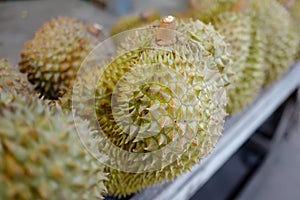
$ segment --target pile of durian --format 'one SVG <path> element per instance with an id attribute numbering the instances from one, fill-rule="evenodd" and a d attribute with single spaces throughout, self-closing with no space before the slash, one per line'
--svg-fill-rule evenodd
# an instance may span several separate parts
<path id="1" fill-rule="evenodd" d="M 120 20 L 111 30 L 112 42 L 114 53 L 96 52 L 101 45 L 98 26 L 85 23 L 71 17 L 59 17 L 44 24 L 36 33 L 33 39 L 25 44 L 18 67 L 11 67 L 6 58 L 0 61 L 0 200 L 18 199 L 23 200 L 38 199 L 45 200 L 68 199 L 101 199 L 106 196 L 125 197 L 138 192 L 152 185 L 171 180 L 188 171 L 211 153 L 221 135 L 225 118 L 243 110 L 253 102 L 260 91 L 282 78 L 299 56 L 300 33 L 295 24 L 299 23 L 299 1 L 285 0 L 191 0 L 189 10 L 164 17 L 155 11 L 144 12 L 139 16 L 128 16 Z"/>

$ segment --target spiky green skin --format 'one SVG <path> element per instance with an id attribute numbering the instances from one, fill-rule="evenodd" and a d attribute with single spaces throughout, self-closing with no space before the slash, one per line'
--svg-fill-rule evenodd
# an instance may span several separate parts
<path id="1" fill-rule="evenodd" d="M 287 71 L 293 62 L 297 49 L 299 39 L 295 33 L 290 16 L 287 10 L 277 2 L 274 0 L 268 0 L 262 1 L 256 0 L 252 0 L 250 5 L 252 10 L 255 11 L 256 20 L 259 24 L 259 28 L 264 35 L 265 39 L 266 50 L 265 55 L 265 76 L 264 87 L 268 86 L 282 77 Z"/>
<path id="2" fill-rule="evenodd" d="M 227 84 L 228 67 L 231 63 L 227 49 L 227 45 L 219 34 L 211 26 L 207 26 L 199 21 L 192 21 L 186 22 L 180 21 L 178 29 L 185 37 L 180 39 L 175 45 L 170 47 L 175 53 L 167 53 L 163 51 L 155 51 L 150 49 L 156 45 L 153 40 L 156 31 L 153 27 L 136 33 L 135 37 L 127 39 L 119 50 L 118 56 L 107 67 L 93 69 L 85 76 L 80 77 L 76 82 L 74 93 L 67 92 L 59 102 L 69 111 L 73 102 L 73 108 L 84 118 L 89 118 L 93 113 L 94 107 L 89 107 L 95 100 L 96 116 L 101 128 L 110 141 L 119 148 L 134 153 L 148 153 L 166 148 L 168 143 L 184 138 L 183 143 L 174 146 L 166 151 L 176 151 L 186 148 L 186 152 L 174 158 L 170 158 L 167 154 L 163 155 L 164 159 L 174 159 L 172 164 L 162 167 L 157 170 L 139 173 L 125 172 L 107 166 L 105 171 L 109 173 L 109 180 L 105 184 L 108 190 L 107 194 L 118 196 L 124 196 L 134 193 L 154 184 L 173 179 L 189 169 L 210 153 L 221 133 L 222 125 L 224 121 L 226 98 L 224 84 Z M 201 122 L 191 127 L 189 131 L 180 130 L 180 124 L 185 120 L 189 122 L 193 118 Z M 150 166 L 160 165 L 163 160 L 156 160 L 150 163 L 146 160 L 136 168 L 148 170 Z M 155 131 L 157 126 L 159 130 L 155 135 L 141 140 L 137 140 L 138 136 Z M 104 140 L 99 140 L 99 145 L 104 152 L 111 151 Z M 111 97 L 116 93 L 117 104 L 111 105 Z M 146 68 L 154 63 L 163 63 L 155 68 Z M 122 155 L 115 158 L 122 164 Z M 217 75 L 220 71 L 224 75 L 223 79 Z M 119 155 L 118 152 L 111 152 L 112 156 Z M 128 101 L 131 109 L 125 108 Z M 117 119 L 126 119 L 120 124 Z M 131 119 L 135 123 L 125 123 Z M 101 74 L 98 78 L 93 74 Z M 94 85 L 95 77 L 98 83 Z M 176 91 L 175 95 L 170 91 Z M 189 84 L 190 88 L 184 86 Z M 135 156 L 129 158 L 134 160 Z"/>
<path id="3" fill-rule="evenodd" d="M 227 92 L 229 99 L 229 103 L 226 110 L 231 114 L 235 113 L 241 110 L 251 103 L 256 96 L 263 83 L 264 77 L 264 67 L 263 63 L 264 55 L 264 48 L 262 36 L 257 29 L 256 25 L 249 14 L 245 14 L 232 12 L 224 12 L 215 18 L 212 22 L 216 29 L 224 36 L 226 41 L 230 44 L 233 62 L 231 66 L 234 73 L 230 80 L 231 84 L 228 88 Z"/>
<path id="4" fill-rule="evenodd" d="M 0 165 L 0 200 L 20 199 L 24 200 L 41 199 L 45 200 L 68 199 L 102 199 L 101 195 L 105 189 L 103 182 L 106 176 L 101 165 L 88 154 L 86 150 L 82 148 L 78 139 L 72 116 L 67 116 L 63 115 L 60 109 L 52 109 L 47 105 L 36 97 L 25 94 L 20 95 L 20 91 L 14 89 L 22 87 L 22 83 L 18 80 L 21 75 L 17 71 L 11 76 L 2 76 L 8 72 L 0 67 Z M 77 119 L 76 122 L 76 127 L 78 131 L 86 132 L 87 136 L 92 136 L 93 132 L 89 128 L 87 122 Z M 10 84 L 6 84 L 8 79 L 17 87 L 14 87 Z"/>
<path id="5" fill-rule="evenodd" d="M 227 45 L 219 34 L 214 30 L 212 26 L 208 26 L 199 21 L 189 21 L 189 23 L 179 21 L 177 30 L 186 37 L 179 36 L 177 42 L 170 47 L 173 51 L 153 50 L 156 46 L 155 38 L 156 28 L 149 28 L 145 31 L 137 31 L 135 35 L 125 41 L 117 57 L 108 65 L 103 68 L 103 72 L 98 81 L 95 97 L 95 106 L 99 124 L 108 139 L 119 148 L 132 153 L 148 153 L 166 148 L 168 143 L 183 138 L 184 142 L 168 150 L 169 152 L 186 148 L 183 154 L 170 158 L 168 154 L 162 155 L 166 160 L 174 159 L 173 163 L 153 171 L 148 171 L 137 173 L 120 171 L 106 166 L 109 180 L 105 184 L 110 195 L 125 196 L 134 193 L 154 184 L 173 179 L 188 170 L 211 152 L 221 134 L 222 126 L 226 115 L 225 108 L 227 101 L 223 78 L 218 76 L 219 70 L 226 75 L 226 68 L 231 62 L 227 49 Z M 151 160 L 137 166 L 137 168 L 146 170 L 149 165 L 159 165 L 163 160 Z M 103 151 L 109 151 L 107 145 L 101 140 L 99 145 Z M 187 129 L 181 129 L 182 124 L 193 120 L 199 123 L 189 123 Z M 156 134 L 143 139 L 137 137 L 149 132 Z M 146 67 L 154 64 L 160 64 L 151 70 Z M 116 94 L 116 105 L 111 102 L 114 94 Z M 122 163 L 122 156 L 114 158 Z M 122 123 L 118 123 L 117 119 L 123 119 Z M 115 156 L 119 152 L 110 152 Z M 126 106 L 129 101 L 129 107 Z"/>
<path id="6" fill-rule="evenodd" d="M 195 6 L 182 13 L 177 13 L 173 15 L 179 18 L 186 19 L 190 18 L 197 19 L 198 19 L 206 23 L 207 23 L 211 22 L 213 18 L 218 15 L 222 13 L 222 12 L 229 11 L 232 6 L 236 3 L 236 0 L 195 0 L 195 5 L 191 6 Z"/>
<path id="7" fill-rule="evenodd" d="M 296 28 L 298 39 L 299 37 L 298 51 L 297 49 L 296 59 L 300 59 L 300 25 L 299 27 L 300 21 L 300 1 L 298 0 L 297 0 L 293 8 L 292 9 L 291 13 L 293 20 L 294 27 Z"/>
<path id="8" fill-rule="evenodd" d="M 291 11 L 291 13 L 293 20 L 297 33 L 299 40 L 298 49 L 296 59 L 300 59 L 300 26 L 299 28 L 300 20 L 300 1 L 298 0 L 297 0 Z"/>
<path id="9" fill-rule="evenodd" d="M 236 0 L 196 0 L 197 4 L 198 2 L 198 7 L 197 9 L 198 11 L 195 17 L 206 23 L 209 23 L 216 16 L 224 12 L 229 11 L 232 6 L 236 3 Z"/>
<path id="10" fill-rule="evenodd" d="M 300 19 L 300 1 L 298 0 L 296 0 L 294 4 L 290 9 L 289 11 L 291 16 L 293 20 L 293 24 L 296 31 L 299 39 L 298 50 L 296 55 L 296 59 L 300 59 L 300 25 L 299 27 Z M 286 5 L 284 4 L 288 1 L 286 0 L 279 0 L 277 1 L 283 4 L 281 5 Z"/>
<path id="11" fill-rule="evenodd" d="M 63 94 L 65 90 L 71 87 L 74 79 L 79 68 L 84 59 L 97 44 L 96 38 L 89 33 L 85 25 L 73 18 L 61 17 L 52 20 L 49 22 L 44 24 L 38 32 L 35 35 L 34 39 L 25 43 L 25 48 L 21 54 L 20 71 L 27 74 L 28 80 L 35 85 L 35 89 L 43 96 L 48 99 L 56 99 Z"/>
<path id="12" fill-rule="evenodd" d="M 240 86 L 235 88 L 235 91 L 229 93 L 233 93 L 237 96 L 235 97 L 240 96 L 238 101 L 236 104 L 228 104 L 232 111 L 235 112 L 251 104 L 261 89 L 263 85 L 265 76 L 265 64 L 264 60 L 265 50 L 264 37 L 260 30 L 255 27 L 255 25 L 252 25 L 253 29 L 251 37 L 251 45 L 249 49 L 249 56 L 248 56 L 242 73 L 240 77 L 240 83 L 242 83 Z M 241 99 L 240 97 L 245 97 Z M 235 105 L 235 107 L 232 106 Z"/>
<path id="13" fill-rule="evenodd" d="M 2 90 L 6 89 L 9 91 L 11 90 L 17 92 L 15 93 L 29 94 L 33 94 L 34 92 L 34 90 L 32 86 L 28 81 L 24 75 L 18 72 L 18 71 L 15 67 L 11 67 L 7 60 L 5 59 L 0 59 L 0 88 L 2 88 Z M 4 92 L 2 96 L 4 99 L 4 95 L 6 95 L 11 96 L 8 94 L 4 94 Z M 2 101 L 4 100 L 3 98 Z"/>
<path id="14" fill-rule="evenodd" d="M 1 150 L 1 162 L 0 167 L 1 171 L 0 180 L 1 184 L 0 195 L 1 199 L 5 200 L 14 199 L 75 199 L 102 199 L 101 194 L 104 188 L 102 181 L 105 177 L 101 169 L 80 146 L 78 139 L 74 137 L 76 133 L 72 123 L 72 118 L 63 118 L 59 112 L 55 113 L 44 107 L 41 102 L 33 102 L 24 103 L 25 99 L 18 100 L 1 109 L 0 122 Z M 82 123 L 79 127 L 88 131 L 87 123 Z"/>

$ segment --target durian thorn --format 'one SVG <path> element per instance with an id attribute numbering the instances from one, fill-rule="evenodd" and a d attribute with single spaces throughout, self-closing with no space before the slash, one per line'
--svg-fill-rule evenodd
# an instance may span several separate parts
<path id="1" fill-rule="evenodd" d="M 284 2 L 284 7 L 289 11 L 292 9 L 297 0 L 286 0 L 285 4 Z"/>
<path id="2" fill-rule="evenodd" d="M 100 35 L 104 35 L 103 28 L 103 26 L 99 24 L 95 23 L 93 24 L 87 24 L 86 29 L 87 27 L 87 31 L 92 35 L 96 37 L 99 37 Z"/>
<path id="3" fill-rule="evenodd" d="M 236 2 L 231 9 L 232 12 L 240 13 L 244 13 L 247 9 L 249 5 L 249 0 L 237 0 Z"/>
<path id="4" fill-rule="evenodd" d="M 170 16 L 163 17 L 160 22 L 159 27 L 156 33 L 156 44 L 160 46 L 169 46 L 175 43 L 176 41 L 176 20 L 174 16 L 168 15 Z"/>

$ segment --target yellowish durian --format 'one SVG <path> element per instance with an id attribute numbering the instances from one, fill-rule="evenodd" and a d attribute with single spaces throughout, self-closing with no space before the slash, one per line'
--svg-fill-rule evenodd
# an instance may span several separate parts
<path id="1" fill-rule="evenodd" d="M 117 53 L 109 64 L 97 68 L 96 84 L 89 76 L 84 76 L 73 86 L 79 90 L 73 92 L 73 107 L 74 111 L 85 118 L 94 114 L 103 134 L 98 135 L 99 150 L 110 157 L 104 170 L 109 173 L 108 179 L 105 183 L 108 195 L 119 196 L 126 196 L 139 191 L 154 184 L 170 180 L 189 170 L 211 152 L 221 134 L 222 128 L 226 114 L 225 108 L 227 101 L 225 85 L 227 85 L 227 68 L 231 63 L 230 55 L 227 50 L 228 46 L 214 28 L 199 21 L 176 21 L 171 15 L 162 19 L 158 27 L 151 25 L 145 29 L 133 30 L 131 35 L 120 46 Z M 60 102 L 69 104 L 71 95 L 65 94 Z M 85 105 L 93 105 L 89 108 Z"/>
<path id="2" fill-rule="evenodd" d="M 53 108 L 46 104 L 36 96 L 29 94 L 23 86 L 26 81 L 19 72 L 5 64 L 0 61 L 0 181 L 1 185 L 0 190 L 0 200 L 7 200 L 17 199 L 28 200 L 36 199 L 47 200 L 73 200 L 84 199 L 88 200 L 97 199 L 102 199 L 102 195 L 105 190 L 103 183 L 107 176 L 103 171 L 103 166 L 88 153 L 82 146 L 77 135 L 77 131 L 85 132 L 86 138 L 92 137 L 94 133 L 88 126 L 88 122 L 76 118 L 76 129 L 72 115 L 64 115 L 59 108 Z"/>
<path id="3" fill-rule="evenodd" d="M 226 110 L 231 114 L 235 113 L 241 110 L 251 103 L 252 103 L 262 86 L 264 79 L 264 72 L 265 68 L 264 63 L 264 55 L 265 47 L 263 42 L 265 39 L 261 31 L 258 29 L 257 24 L 253 17 L 253 13 L 249 12 L 247 8 L 248 2 L 244 0 L 237 0 L 236 4 L 232 7 L 231 11 L 224 12 L 213 18 L 211 22 L 217 30 L 225 37 L 225 41 L 229 43 L 233 62 L 231 70 L 234 74 L 230 79 L 231 84 L 228 88 L 227 93 L 229 98 L 229 102 Z"/>
<path id="4" fill-rule="evenodd" d="M 265 76 L 264 87 L 268 86 L 282 77 L 288 70 L 293 63 L 296 53 L 299 41 L 299 38 L 294 30 L 292 20 L 287 10 L 275 0 L 266 0 L 262 1 L 258 0 L 250 0 L 250 8 L 255 14 L 255 19 L 258 24 L 258 28 L 262 31 L 265 39 L 266 50 L 264 58 L 265 64 Z"/>
<path id="5" fill-rule="evenodd" d="M 48 99 L 56 99 L 62 95 L 67 89 L 71 87 L 77 72 L 85 58 L 93 49 L 97 44 L 101 34 L 102 34 L 100 28 L 96 25 L 87 25 L 73 18 L 65 17 L 58 17 L 57 19 L 53 19 L 49 22 L 45 23 L 36 33 L 34 39 L 25 43 L 25 48 L 21 54 L 20 71 L 26 74 L 30 82 L 34 85 L 36 90 L 44 97 Z"/>

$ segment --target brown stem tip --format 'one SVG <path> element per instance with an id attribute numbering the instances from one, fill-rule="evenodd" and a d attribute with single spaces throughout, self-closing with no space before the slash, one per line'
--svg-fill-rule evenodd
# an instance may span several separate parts
<path id="1" fill-rule="evenodd" d="M 140 20 L 144 22 L 151 22 L 152 20 L 150 19 L 154 18 L 152 17 L 156 15 L 156 11 L 151 9 L 143 11 L 140 13 Z"/>
<path id="2" fill-rule="evenodd" d="M 190 0 L 188 1 L 189 5 L 189 9 L 192 10 L 197 10 L 198 6 L 198 2 L 197 4 L 196 0 Z"/>
<path id="3" fill-rule="evenodd" d="M 247 9 L 249 6 L 249 0 L 237 0 L 235 4 L 231 9 L 232 12 L 240 13 L 244 13 Z"/>
<path id="4" fill-rule="evenodd" d="M 170 16 L 163 17 L 160 22 L 159 27 L 156 34 L 156 44 L 160 46 L 169 46 L 175 43 L 176 41 L 176 21 L 175 17 L 174 17 L 170 15 Z"/>
<path id="5" fill-rule="evenodd" d="M 293 7 L 296 2 L 296 0 L 287 0 L 284 5 L 286 8 L 286 9 L 290 11 Z"/>
<path id="6" fill-rule="evenodd" d="M 87 27 L 87 31 L 92 35 L 95 37 L 98 37 L 104 35 L 103 28 L 103 26 L 99 24 L 95 23 L 96 24 L 88 24 Z"/>

